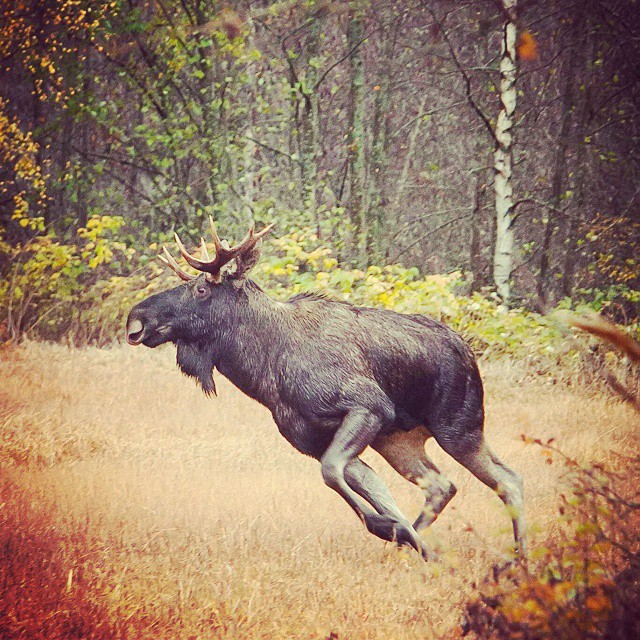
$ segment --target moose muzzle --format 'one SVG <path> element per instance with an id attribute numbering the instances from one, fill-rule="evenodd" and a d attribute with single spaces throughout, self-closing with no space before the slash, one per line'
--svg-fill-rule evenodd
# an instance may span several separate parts
<path id="1" fill-rule="evenodd" d="M 167 310 L 166 299 L 167 295 L 171 295 L 174 289 L 147 299 L 134 307 L 129 314 L 126 325 L 126 332 L 127 342 L 131 345 L 143 344 L 148 347 L 153 348 L 170 340 L 172 332 L 171 314 Z"/>
<path id="2" fill-rule="evenodd" d="M 127 342 L 131 345 L 137 345 L 141 343 L 145 336 L 145 328 L 141 319 L 134 317 L 130 315 L 128 319 L 126 328 Z"/>

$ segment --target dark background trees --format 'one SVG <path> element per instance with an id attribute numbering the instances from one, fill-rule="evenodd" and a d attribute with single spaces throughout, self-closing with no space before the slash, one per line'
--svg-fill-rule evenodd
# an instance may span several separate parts
<path id="1" fill-rule="evenodd" d="M 197 236 L 210 213 L 229 236 L 240 233 L 250 219 L 277 222 L 278 233 L 309 227 L 347 263 L 357 266 L 400 262 L 429 274 L 463 270 L 469 290 L 496 286 L 494 252 L 505 230 L 514 235 L 507 273 L 509 302 L 545 309 L 566 297 L 625 294 L 620 307 L 634 315 L 633 290 L 640 289 L 638 261 L 640 174 L 638 150 L 640 13 L 637 1 L 622 0 L 555 1 L 371 2 L 206 2 L 199 0 L 27 0 L 3 5 L 0 29 L 1 84 L 0 89 L 0 222 L 5 240 L 13 246 L 45 231 L 69 240 L 94 215 L 121 215 L 126 225 L 120 230 L 134 246 L 165 240 L 174 229 Z M 515 107 L 508 123 L 511 165 L 509 223 L 500 225 L 494 153 L 501 148 L 504 102 L 503 44 L 509 23 L 516 27 Z"/>

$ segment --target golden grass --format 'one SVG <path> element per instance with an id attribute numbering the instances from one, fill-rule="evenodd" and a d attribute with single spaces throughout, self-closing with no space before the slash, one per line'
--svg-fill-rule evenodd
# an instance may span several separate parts
<path id="1" fill-rule="evenodd" d="M 175 367 L 173 349 L 128 348 L 70 350 L 60 346 L 28 344 L 22 349 L 0 352 L 0 558 L 0 638 L 217 638 L 240 639 L 311 638 L 326 639 L 457 638 L 464 602 L 512 542 L 507 514 L 495 495 L 429 442 L 428 451 L 459 487 L 458 495 L 433 527 L 430 538 L 442 551 L 442 562 L 425 565 L 415 553 L 401 552 L 368 534 L 343 501 L 322 484 L 318 463 L 295 452 L 276 430 L 269 413 L 217 376 L 220 397 L 209 401 Z M 520 384 L 512 367 L 486 367 L 487 435 L 498 455 L 524 475 L 532 546 L 551 535 L 557 519 L 557 499 L 564 470 L 557 462 L 549 466 L 538 448 L 526 446 L 519 434 L 545 439 L 555 437 L 560 448 L 581 461 L 618 462 L 610 450 L 629 453 L 638 450 L 637 414 L 614 400 L 564 388 Z M 374 454 L 366 451 L 365 457 L 384 477 L 409 517 L 418 514 L 421 493 L 396 475 Z"/>

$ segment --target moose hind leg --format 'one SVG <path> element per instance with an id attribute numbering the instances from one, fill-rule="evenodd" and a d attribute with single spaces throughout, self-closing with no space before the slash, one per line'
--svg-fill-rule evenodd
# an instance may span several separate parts
<path id="1" fill-rule="evenodd" d="M 393 419 L 393 407 L 389 401 L 388 405 L 376 407 L 376 411 L 359 407 L 349 411 L 321 459 L 321 467 L 323 478 L 326 484 L 342 496 L 363 521 L 371 533 L 385 540 L 395 540 L 400 539 L 409 544 L 425 557 L 429 554 L 413 529 L 397 519 L 389 510 L 389 494 L 386 501 L 380 498 L 380 483 L 376 483 L 368 472 L 355 461 L 365 448 L 370 445 L 381 428 Z M 372 510 L 366 497 L 372 498 L 382 513 Z"/>
<path id="2" fill-rule="evenodd" d="M 427 429 L 421 426 L 407 432 L 401 431 L 379 436 L 372 445 L 400 475 L 422 489 L 425 496 L 425 503 L 413 526 L 418 531 L 425 529 L 431 525 L 456 493 L 456 487 L 429 459 L 426 455 L 424 447 L 426 441 L 431 435 Z"/>
<path id="3" fill-rule="evenodd" d="M 467 438 L 454 444 L 450 441 L 440 443 L 443 449 L 469 470 L 474 476 L 497 493 L 507 507 L 512 520 L 514 537 L 516 546 L 516 554 L 523 559 L 526 557 L 526 527 L 524 511 L 524 499 L 523 484 L 521 476 L 501 461 L 491 450 L 484 439 L 482 431 L 467 434 Z"/>

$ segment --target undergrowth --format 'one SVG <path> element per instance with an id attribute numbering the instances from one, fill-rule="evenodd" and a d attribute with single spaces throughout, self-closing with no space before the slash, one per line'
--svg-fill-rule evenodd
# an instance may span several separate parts
<path id="1" fill-rule="evenodd" d="M 484 640 L 635 640 L 640 637 L 640 543 L 637 532 L 640 521 L 640 457 L 619 458 L 619 469 L 615 471 L 599 463 L 584 467 L 550 443 L 535 442 L 543 448 L 547 462 L 564 464 L 568 472 L 568 490 L 562 493 L 558 509 L 559 530 L 547 544 L 540 544 L 531 552 L 528 567 L 517 567 L 479 585 L 477 595 L 467 604 L 464 628 L 465 635 Z"/>
<path id="2" fill-rule="evenodd" d="M 304 230 L 290 233 L 265 243 L 263 258 L 252 275 L 270 295 L 283 300 L 300 292 L 311 292 L 365 306 L 383 307 L 405 313 L 427 314 L 446 323 L 466 337 L 478 356 L 494 359 L 505 357 L 516 358 L 538 376 L 578 375 L 591 381 L 599 368 L 614 365 L 632 389 L 638 390 L 640 380 L 613 352 L 568 330 L 560 314 L 541 315 L 523 308 L 505 309 L 490 291 L 461 295 L 465 286 L 463 273 L 423 275 L 416 269 L 399 265 L 375 266 L 362 270 L 340 265 L 329 248 L 323 246 L 313 233 Z M 134 304 L 152 294 L 179 283 L 155 258 L 159 247 L 155 243 L 142 252 L 120 240 L 123 218 L 108 216 L 95 216 L 80 230 L 74 243 L 65 243 L 53 236 L 37 235 L 24 245 L 12 246 L 0 241 L 0 265 L 5 264 L 3 278 L 0 282 L 0 339 L 21 339 L 24 335 L 34 339 L 61 341 L 78 346 L 93 344 L 101 346 L 120 339 L 127 313 Z M 612 300 L 603 294 L 592 297 L 590 309 L 605 310 Z M 560 311 L 588 304 L 583 295 L 578 304 L 564 299 Z M 628 332 L 638 336 L 640 325 L 628 325 Z M 616 295 L 631 295 L 638 292 L 616 291 Z"/>

